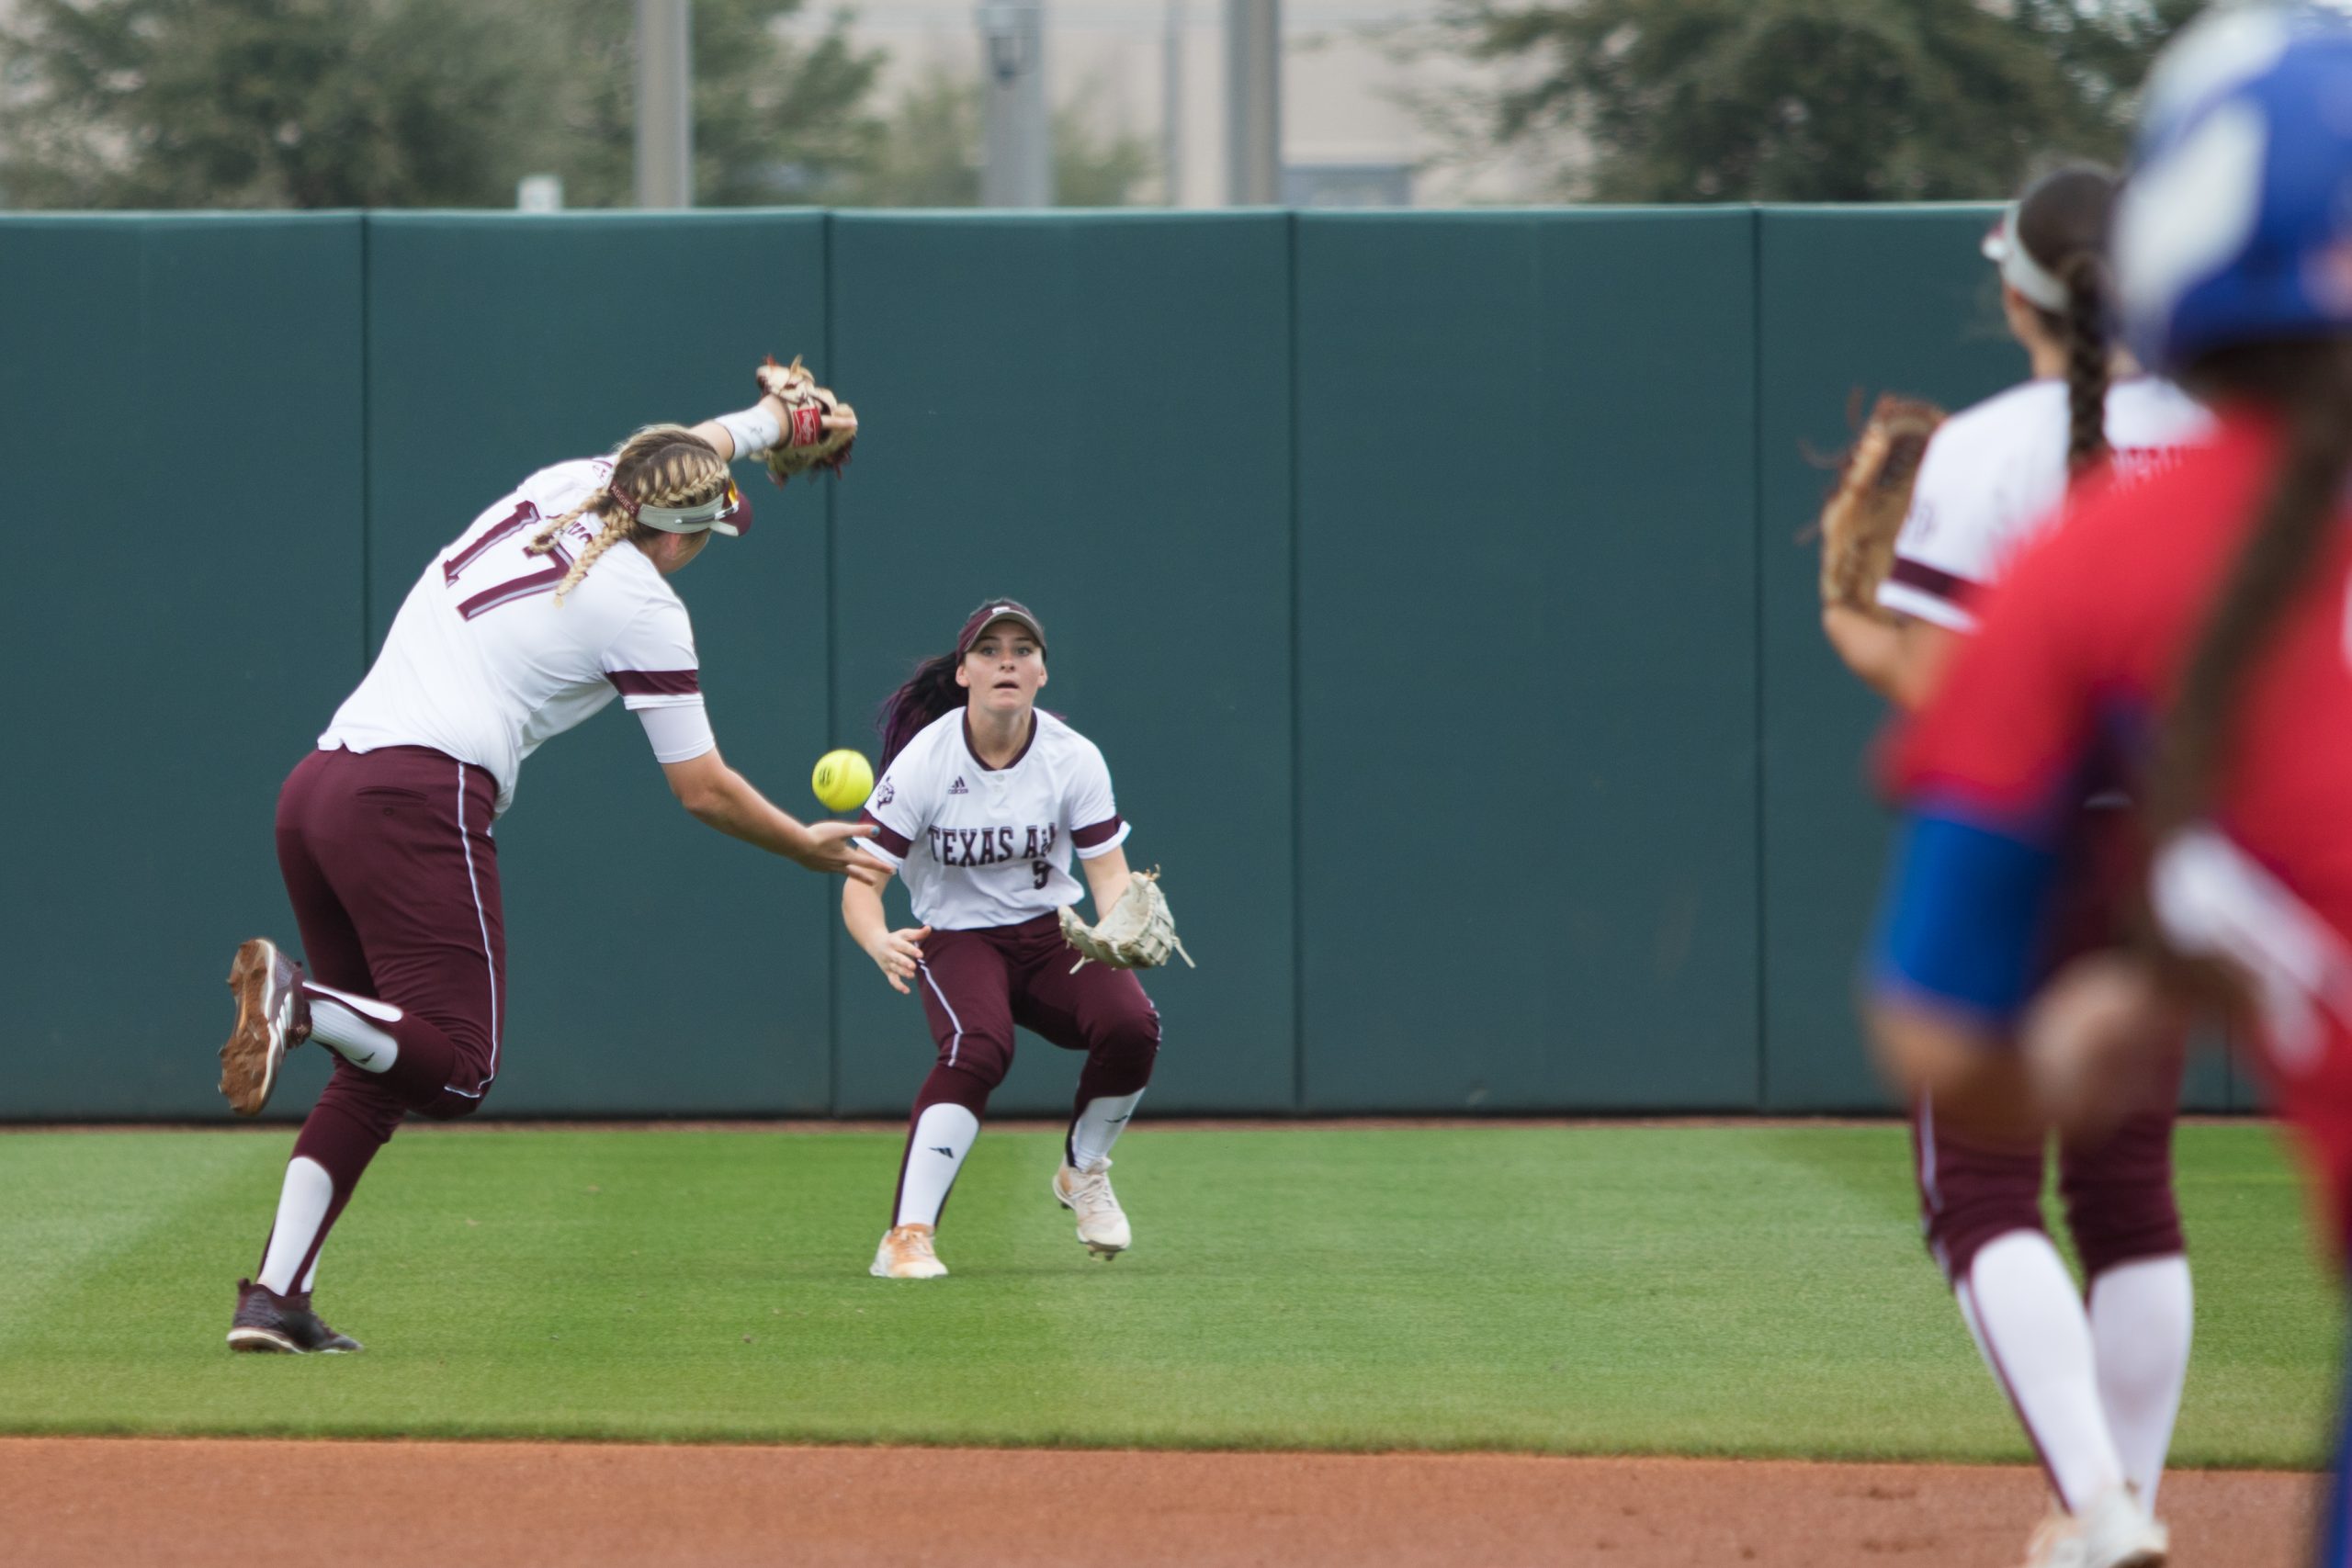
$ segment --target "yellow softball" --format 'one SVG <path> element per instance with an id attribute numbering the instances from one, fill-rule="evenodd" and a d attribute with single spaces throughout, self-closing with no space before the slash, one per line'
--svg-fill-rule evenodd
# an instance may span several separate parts
<path id="1" fill-rule="evenodd" d="M 845 812 L 862 806 L 873 788 L 874 777 L 868 760 L 856 750 L 842 749 L 828 752 L 817 761 L 812 775 L 812 787 L 817 798 L 831 811 Z"/>

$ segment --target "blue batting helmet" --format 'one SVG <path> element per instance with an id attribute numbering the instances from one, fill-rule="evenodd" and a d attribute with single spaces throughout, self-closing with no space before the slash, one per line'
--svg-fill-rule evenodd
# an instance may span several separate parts
<path id="1" fill-rule="evenodd" d="M 2135 161 L 2115 219 L 2115 266 L 2126 335 L 2142 362 L 2167 373 L 2225 345 L 2328 334 L 2352 330 L 2352 21 L 2340 13 L 2301 7 L 2233 10 L 2194 27 L 2165 52 L 2147 84 Z"/>

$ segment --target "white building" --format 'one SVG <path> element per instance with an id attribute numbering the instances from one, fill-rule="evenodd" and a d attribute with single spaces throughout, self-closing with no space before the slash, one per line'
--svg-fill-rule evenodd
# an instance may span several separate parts
<path id="1" fill-rule="evenodd" d="M 1446 159 L 1453 145 L 1430 121 L 1430 101 L 1492 83 L 1462 62 L 1405 55 L 1398 46 L 1432 22 L 1441 0 L 1283 0 L 1283 149 L 1286 201 L 1295 205 L 1431 205 L 1544 199 L 1541 182 L 1526 168 L 1492 161 L 1473 169 Z M 1047 86 L 1055 105 L 1082 104 L 1100 128 L 1140 136 L 1164 160 L 1173 147 L 1177 206 L 1214 208 L 1225 200 L 1224 0 L 1046 0 Z M 860 46 L 886 50 L 889 57 L 879 96 L 886 102 L 928 70 L 977 75 L 982 64 L 976 0 L 863 0 L 852 8 L 852 35 Z M 814 5 L 795 19 L 797 32 L 822 27 L 825 12 Z M 1172 101 L 1164 88 L 1172 49 L 1179 89 Z"/>

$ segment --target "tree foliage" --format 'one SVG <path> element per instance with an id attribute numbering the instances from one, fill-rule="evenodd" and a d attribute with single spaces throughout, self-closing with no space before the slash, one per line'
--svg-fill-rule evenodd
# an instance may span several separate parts
<path id="1" fill-rule="evenodd" d="M 825 186 L 865 164 L 878 145 L 881 125 L 866 107 L 883 56 L 854 48 L 839 14 L 813 44 L 798 48 L 782 39 L 775 24 L 800 9 L 801 0 L 694 0 L 692 34 L 695 201 L 706 206 L 776 204 L 813 200 Z M 548 118 L 532 138 L 538 167 L 564 175 L 568 201 L 585 206 L 628 205 L 633 195 L 635 105 L 632 0 L 558 0 L 538 8 L 560 14 L 548 44 L 561 58 L 563 90 L 548 107 Z"/>
<path id="2" fill-rule="evenodd" d="M 1532 5 L 1453 0 L 1441 33 L 1448 49 L 1500 67 L 1512 85 L 1477 106 L 1484 133 L 1504 147 L 1568 147 L 1557 175 L 1562 194 L 1608 200 L 1872 201 L 1998 197 L 2012 193 L 2037 162 L 2055 152 L 2118 160 L 2126 140 L 2132 94 L 2155 51 L 2203 0 L 1577 0 Z"/>
<path id="3" fill-rule="evenodd" d="M 828 198 L 842 206 L 968 207 L 979 204 L 981 185 L 980 152 L 984 142 L 984 96 L 980 81 L 932 67 L 901 93 L 887 120 L 873 158 L 832 191 Z M 1096 94 L 1089 90 L 1055 111 L 1051 130 L 1056 205 L 1065 207 L 1116 207 L 1133 202 L 1136 187 L 1152 172 L 1156 161 L 1145 139 L 1124 131 L 1099 136 L 1091 128 Z"/>
<path id="4" fill-rule="evenodd" d="M 631 0 L 17 0 L 0 18 L 0 191 L 16 206 L 99 208 L 509 206 L 522 174 L 558 172 L 573 205 L 622 203 L 630 197 L 634 122 Z M 799 10 L 801 0 L 698 0 L 694 15 L 696 200 L 712 206 L 786 200 L 862 162 L 876 146 L 880 126 L 864 110 L 881 56 L 854 50 L 839 16 L 812 44 L 787 42 L 775 24 Z"/>

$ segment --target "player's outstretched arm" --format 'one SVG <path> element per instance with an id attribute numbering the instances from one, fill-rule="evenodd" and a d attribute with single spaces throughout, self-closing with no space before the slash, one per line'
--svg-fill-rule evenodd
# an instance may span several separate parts
<path id="1" fill-rule="evenodd" d="M 688 761 L 662 765 L 672 790 L 683 806 L 701 822 L 821 874 L 844 875 L 877 886 L 888 877 L 887 868 L 857 848 L 855 840 L 872 834 L 872 825 L 834 822 L 805 825 L 771 804 L 714 749 Z"/>
<path id="2" fill-rule="evenodd" d="M 1094 904 L 1095 919 L 1098 922 L 1108 915 L 1126 890 L 1132 875 L 1122 846 L 1115 846 L 1103 854 L 1080 861 Z"/>
<path id="3" fill-rule="evenodd" d="M 752 407 L 739 413 L 702 421 L 690 427 L 693 434 L 709 443 L 724 460 L 756 457 L 781 437 L 788 415 L 781 400 L 773 395 L 764 395 Z"/>
<path id="4" fill-rule="evenodd" d="M 871 885 L 854 878 L 843 886 L 842 915 L 846 930 L 874 961 L 895 989 L 905 995 L 922 960 L 922 942 L 932 933 L 929 926 L 894 931 L 889 929 L 881 889 L 889 875 L 886 870 L 883 884 Z"/>
<path id="5" fill-rule="evenodd" d="M 724 460 L 759 457 L 780 444 L 799 447 L 814 446 L 842 432 L 854 433 L 858 427 L 854 412 L 842 404 L 837 409 L 808 411 L 812 423 L 796 427 L 794 410 L 781 395 L 767 391 L 752 408 L 699 422 L 690 431 L 710 444 Z"/>

